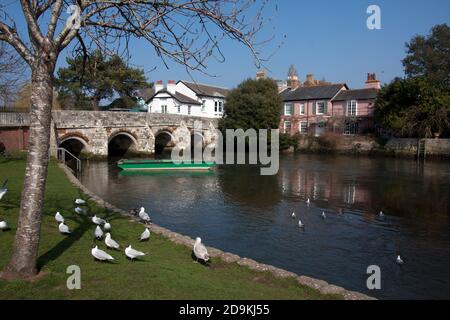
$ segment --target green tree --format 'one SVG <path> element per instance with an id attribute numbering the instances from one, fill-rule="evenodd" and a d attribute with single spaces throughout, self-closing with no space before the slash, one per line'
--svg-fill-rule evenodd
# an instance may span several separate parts
<path id="1" fill-rule="evenodd" d="M 228 95 L 225 107 L 225 113 L 224 118 L 220 120 L 219 126 L 222 131 L 226 129 L 243 129 L 244 131 L 250 129 L 277 129 L 279 126 L 282 107 L 282 100 L 278 92 L 278 88 L 275 82 L 269 79 L 262 79 L 258 80 L 248 79 L 243 82 Z"/>
<path id="2" fill-rule="evenodd" d="M 435 85 L 446 85 L 447 89 L 450 84 L 449 72 L 450 68 L 450 27 L 446 24 L 441 24 L 433 27 L 431 31 L 431 34 L 425 37 L 420 35 L 414 37 L 410 42 L 406 44 L 407 50 L 407 55 L 403 61 L 405 72 L 408 77 L 424 77 L 431 83 Z"/>
<path id="3" fill-rule="evenodd" d="M 401 137 L 431 138 L 437 135 L 444 137 L 449 137 L 450 121 L 450 96 L 449 91 L 435 86 L 424 78 L 410 78 L 404 79 L 398 78 L 388 85 L 383 87 L 379 94 L 376 102 L 375 115 L 377 121 L 382 127 L 390 129 L 394 135 Z"/>
<path id="4" fill-rule="evenodd" d="M 99 110 L 99 105 L 102 100 L 107 99 L 112 99 L 116 94 L 122 98 L 131 98 L 137 89 L 139 89 L 152 86 L 147 81 L 143 70 L 130 67 L 119 56 L 115 55 L 109 58 L 105 57 L 100 51 L 96 51 L 86 59 L 81 55 L 71 58 L 66 59 L 68 67 L 58 69 L 58 77 L 56 80 L 56 86 L 59 94 L 58 97 L 64 108 L 77 109 L 90 109 Z"/>

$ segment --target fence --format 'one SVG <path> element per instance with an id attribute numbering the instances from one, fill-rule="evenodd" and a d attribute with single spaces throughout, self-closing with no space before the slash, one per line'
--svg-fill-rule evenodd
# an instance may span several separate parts
<path id="1" fill-rule="evenodd" d="M 6 113 L 0 112 L 0 126 L 6 127 L 8 126 L 12 127 L 21 126 L 29 126 L 30 122 L 30 117 L 29 113 Z"/>

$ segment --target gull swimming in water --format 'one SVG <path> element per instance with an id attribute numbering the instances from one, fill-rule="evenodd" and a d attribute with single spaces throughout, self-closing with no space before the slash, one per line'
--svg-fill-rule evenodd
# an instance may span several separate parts
<path id="1" fill-rule="evenodd" d="M 111 234 L 108 232 L 107 234 L 106 232 L 105 242 L 106 246 L 111 249 L 119 249 L 120 245 L 114 240 L 111 238 Z"/>
<path id="2" fill-rule="evenodd" d="M 384 217 L 385 216 L 383 212 L 381 211 L 380 210 L 379 217 Z"/>
<path id="3" fill-rule="evenodd" d="M 96 246 L 91 250 L 91 254 L 94 258 L 95 259 L 101 261 L 107 261 L 114 260 L 114 258 L 103 250 L 98 249 L 98 246 Z"/>
<path id="4" fill-rule="evenodd" d="M 307 198 L 306 203 L 309 207 L 310 204 L 310 198 Z"/>
<path id="5" fill-rule="evenodd" d="M 86 213 L 85 209 L 78 207 L 77 208 L 76 206 L 75 211 L 77 214 L 82 214 Z"/>
<path id="6" fill-rule="evenodd" d="M 294 220 L 296 217 L 296 215 L 294 211 L 291 216 Z"/>
<path id="7" fill-rule="evenodd" d="M 64 217 L 59 213 L 61 212 L 57 212 L 55 215 L 55 220 L 59 223 L 64 223 L 65 219 L 64 221 Z"/>
<path id="8" fill-rule="evenodd" d="M 397 264 L 404 264 L 404 262 L 400 255 L 398 255 L 396 261 Z"/>
<path id="9" fill-rule="evenodd" d="M 103 226 L 103 230 L 108 231 L 112 230 L 111 229 L 111 224 L 109 222 L 105 221 Z"/>
<path id="10" fill-rule="evenodd" d="M 94 233 L 96 239 L 99 240 L 103 237 L 103 232 L 101 228 L 99 227 L 101 226 L 97 226 Z"/>
<path id="11" fill-rule="evenodd" d="M 299 228 L 304 228 L 304 225 L 300 219 L 298 224 Z"/>
<path id="12" fill-rule="evenodd" d="M 76 199 L 75 202 L 75 204 L 80 205 L 82 205 L 86 203 L 86 201 L 81 199 Z"/>
<path id="13" fill-rule="evenodd" d="M 60 222 L 59 227 L 59 229 L 60 233 L 65 234 L 69 234 L 71 233 L 68 226 L 63 223 L 65 222 Z"/>
<path id="14" fill-rule="evenodd" d="M 92 220 L 93 223 L 97 225 L 101 225 L 105 223 L 105 220 L 104 220 L 100 218 L 95 215 L 94 215 L 91 220 Z"/>
<path id="15" fill-rule="evenodd" d="M 149 240 L 150 236 L 150 231 L 147 227 L 145 230 L 140 236 L 139 240 L 141 241 L 145 241 Z"/>
<path id="16" fill-rule="evenodd" d="M 321 217 L 324 219 L 326 219 L 327 216 L 326 215 L 324 211 L 323 210 Z"/>
<path id="17" fill-rule="evenodd" d="M 7 222 L 4 220 L 0 220 L 0 229 L 1 231 L 5 231 L 9 229 Z"/>
<path id="18" fill-rule="evenodd" d="M 0 201 L 7 192 L 8 190 L 6 187 L 6 186 L 8 182 L 8 179 L 6 179 L 3 184 L 1 188 L 0 189 Z"/>
<path id="19" fill-rule="evenodd" d="M 197 261 L 200 259 L 204 261 L 204 262 L 208 262 L 210 258 L 210 257 L 205 246 L 202 244 L 201 239 L 200 237 L 197 237 L 194 245 L 193 250 L 194 254 L 197 259 Z"/>
<path id="20" fill-rule="evenodd" d="M 145 256 L 145 252 L 144 254 L 143 252 L 133 249 L 130 244 L 125 250 L 125 253 L 127 257 L 131 259 L 131 261 L 132 261 L 137 258 L 143 256 Z"/>
<path id="21" fill-rule="evenodd" d="M 143 207 L 140 208 L 139 217 L 147 223 L 150 223 L 150 218 L 149 213 L 148 215 L 145 211 L 145 208 Z"/>

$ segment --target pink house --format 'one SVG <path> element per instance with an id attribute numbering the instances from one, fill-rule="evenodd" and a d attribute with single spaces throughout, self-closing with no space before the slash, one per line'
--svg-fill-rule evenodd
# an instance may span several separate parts
<path id="1" fill-rule="evenodd" d="M 380 82 L 376 79 L 374 74 L 369 74 L 366 83 L 366 89 L 350 90 L 345 83 L 339 84 L 329 84 L 310 86 L 300 86 L 294 89 L 289 88 L 281 92 L 284 103 L 281 119 L 280 128 L 281 132 L 293 135 L 298 134 L 319 136 L 328 131 L 345 135 L 362 134 L 371 131 L 374 125 L 373 121 L 374 103 L 380 87 Z"/>

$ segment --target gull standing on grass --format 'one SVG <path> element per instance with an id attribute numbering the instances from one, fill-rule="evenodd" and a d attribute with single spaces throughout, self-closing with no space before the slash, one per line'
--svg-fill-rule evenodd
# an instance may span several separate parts
<path id="1" fill-rule="evenodd" d="M 103 232 L 101 228 L 99 228 L 101 227 L 97 225 L 97 226 L 94 233 L 95 237 L 97 240 L 101 240 L 103 236 Z"/>
<path id="2" fill-rule="evenodd" d="M 142 241 L 146 241 L 149 240 L 150 236 L 150 231 L 147 227 L 145 230 L 140 236 L 139 240 L 142 242 Z"/>
<path id="3" fill-rule="evenodd" d="M 194 245 L 193 250 L 194 254 L 197 259 L 197 263 L 199 259 L 203 260 L 205 263 L 209 261 L 210 257 L 205 246 L 202 244 L 201 239 L 200 237 L 197 237 Z"/>
<path id="4" fill-rule="evenodd" d="M 3 184 L 1 188 L 0 189 L 0 201 L 7 192 L 8 190 L 6 187 L 6 186 L 8 182 L 8 179 L 6 179 Z"/>
<path id="5" fill-rule="evenodd" d="M 110 261 L 115 260 L 112 256 L 105 252 L 105 251 L 98 249 L 98 246 L 95 246 L 91 251 L 91 255 L 93 256 L 95 260 L 104 261 Z"/>
<path id="6" fill-rule="evenodd" d="M 104 222 L 103 229 L 105 231 L 110 231 L 111 229 L 111 224 L 105 220 Z"/>
<path id="7" fill-rule="evenodd" d="M 86 201 L 81 199 L 76 199 L 75 202 L 75 204 L 80 205 L 82 205 L 86 203 Z"/>
<path id="8" fill-rule="evenodd" d="M 106 232 L 105 242 L 106 246 L 111 249 L 119 249 L 120 245 L 114 240 L 111 238 L 111 234 L 108 232 L 107 234 Z"/>
<path id="9" fill-rule="evenodd" d="M 97 225 L 101 225 L 105 223 L 105 220 L 104 220 L 100 218 L 95 215 L 94 215 L 91 219 L 93 223 Z"/>
<path id="10" fill-rule="evenodd" d="M 125 255 L 132 261 L 137 258 L 143 256 L 145 256 L 145 252 L 144 254 L 143 252 L 133 249 L 130 244 L 125 250 Z"/>
<path id="11" fill-rule="evenodd" d="M 145 208 L 143 207 L 140 208 L 139 217 L 144 221 L 146 222 L 144 223 L 149 223 L 151 222 L 149 214 L 145 212 Z"/>
<path id="12" fill-rule="evenodd" d="M 64 221 L 64 217 L 59 213 L 61 212 L 57 212 L 55 215 L 55 220 L 59 223 L 64 223 L 65 219 Z"/>
<path id="13" fill-rule="evenodd" d="M 59 227 L 60 234 L 61 233 L 67 235 L 71 233 L 68 226 L 63 223 L 65 222 L 60 222 Z"/>
<path id="14" fill-rule="evenodd" d="M 76 207 L 75 210 L 76 213 L 79 214 L 84 214 L 86 213 L 85 209 L 78 207 Z"/>
<path id="15" fill-rule="evenodd" d="M 0 229 L 1 231 L 5 231 L 9 229 L 7 222 L 4 220 L 0 219 Z"/>

